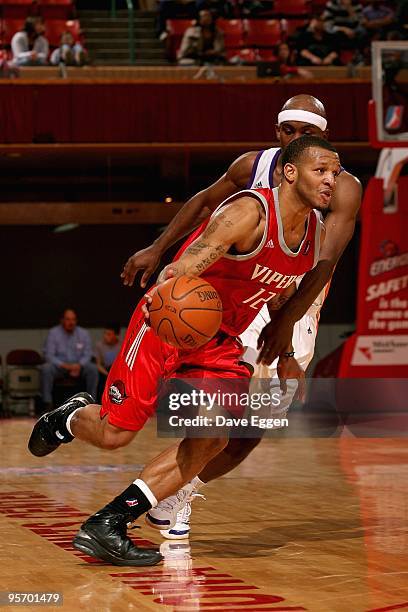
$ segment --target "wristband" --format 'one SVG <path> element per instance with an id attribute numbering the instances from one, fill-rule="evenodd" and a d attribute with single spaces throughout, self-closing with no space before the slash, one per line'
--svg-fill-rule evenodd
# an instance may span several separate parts
<path id="1" fill-rule="evenodd" d="M 289 358 L 294 357 L 295 353 L 295 351 L 290 351 L 292 352 L 287 352 L 283 353 L 283 356 L 287 358 Z"/>

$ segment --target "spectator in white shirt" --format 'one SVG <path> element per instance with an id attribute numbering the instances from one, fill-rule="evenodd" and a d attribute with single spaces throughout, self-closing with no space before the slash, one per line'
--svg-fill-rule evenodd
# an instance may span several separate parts
<path id="1" fill-rule="evenodd" d="M 50 63 L 53 65 L 58 65 L 61 63 L 71 66 L 83 66 L 87 60 L 87 55 L 85 49 L 79 42 L 75 41 L 71 32 L 66 31 L 61 34 L 60 46 L 51 53 Z"/>
<path id="2" fill-rule="evenodd" d="M 11 40 L 11 44 L 13 59 L 13 63 L 18 66 L 36 66 L 47 65 L 47 60 L 49 52 L 49 44 L 44 35 L 45 28 L 42 17 L 28 17 L 25 22 L 23 29 L 15 34 Z"/>

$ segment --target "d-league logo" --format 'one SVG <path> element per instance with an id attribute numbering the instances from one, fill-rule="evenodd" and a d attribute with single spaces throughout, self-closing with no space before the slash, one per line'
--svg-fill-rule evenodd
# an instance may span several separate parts
<path id="1" fill-rule="evenodd" d="M 120 406 L 125 400 L 128 397 L 126 393 L 125 386 L 123 382 L 119 380 L 117 380 L 110 386 L 108 394 L 111 402 Z"/>

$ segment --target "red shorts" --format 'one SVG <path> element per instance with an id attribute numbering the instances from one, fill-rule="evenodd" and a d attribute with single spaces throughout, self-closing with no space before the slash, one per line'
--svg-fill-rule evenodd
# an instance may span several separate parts
<path id="1" fill-rule="evenodd" d="M 134 311 L 120 352 L 110 370 L 104 391 L 100 416 L 108 416 L 109 423 L 126 430 L 138 431 L 142 429 L 147 419 L 155 414 L 162 383 L 177 375 L 181 378 L 242 380 L 247 387 L 250 377 L 249 369 L 240 361 L 244 347 L 238 339 L 221 332 L 201 348 L 191 351 L 177 349 L 165 343 L 146 325 L 144 315 L 140 307 L 146 302 L 142 299 Z"/>

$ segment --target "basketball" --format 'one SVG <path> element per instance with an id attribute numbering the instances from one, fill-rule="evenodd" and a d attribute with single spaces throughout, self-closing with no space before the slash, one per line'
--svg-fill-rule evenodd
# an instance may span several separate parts
<path id="1" fill-rule="evenodd" d="M 149 308 L 151 326 L 159 337 L 165 342 L 178 348 L 187 349 L 195 349 L 205 344 L 216 334 L 220 326 L 222 318 L 222 303 L 218 293 L 212 285 L 198 277 L 184 275 L 179 277 L 169 279 L 155 288 Z"/>

